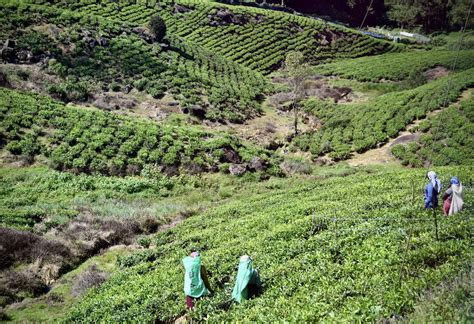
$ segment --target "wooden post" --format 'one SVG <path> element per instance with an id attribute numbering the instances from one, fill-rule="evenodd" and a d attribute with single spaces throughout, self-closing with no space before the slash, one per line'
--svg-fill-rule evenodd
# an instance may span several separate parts
<path id="1" fill-rule="evenodd" d="M 439 241 L 438 229 L 438 225 L 436 209 L 434 207 L 432 210 L 434 220 L 435 228 L 435 232 L 436 240 Z"/>
<path id="2" fill-rule="evenodd" d="M 400 265 L 399 280 L 399 286 L 401 286 L 401 283 L 403 275 L 403 265 L 407 262 L 410 243 L 411 235 L 409 231 L 406 236 L 406 244 L 405 249 L 403 255 L 403 261 Z"/>

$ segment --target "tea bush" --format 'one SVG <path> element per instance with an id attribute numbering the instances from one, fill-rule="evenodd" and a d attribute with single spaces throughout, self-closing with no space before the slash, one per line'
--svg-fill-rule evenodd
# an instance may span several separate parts
<path id="1" fill-rule="evenodd" d="M 181 259 L 194 247 L 199 249 L 216 293 L 198 301 L 196 310 L 189 314 L 195 320 L 224 321 L 255 321 L 262 322 L 285 321 L 305 322 L 322 321 L 374 321 L 403 316 L 410 312 L 420 293 L 457 274 L 459 270 L 469 267 L 471 218 L 473 198 L 466 194 L 465 211 L 453 217 L 438 217 L 440 241 L 435 239 L 432 215 L 422 209 L 422 189 L 425 183 L 425 170 L 417 169 L 348 176 L 319 181 L 300 182 L 294 186 L 274 190 L 269 193 L 247 197 L 216 207 L 156 236 L 156 248 L 139 252 L 118 260 L 123 269 L 98 289 L 89 292 L 69 313 L 66 320 L 74 322 L 127 321 L 171 321 L 183 315 L 185 308 Z M 243 303 L 227 306 L 239 258 L 243 254 L 251 255 L 264 283 L 263 295 Z M 469 187 L 474 179 L 472 167 L 436 168 L 445 186 L 452 175 L 456 175 Z"/>
<path id="2" fill-rule="evenodd" d="M 458 165 L 463 164 L 470 165 L 474 165 L 474 99 L 471 98 L 462 102 L 459 107 L 453 105 L 433 117 L 427 119 L 424 125 L 420 125 L 419 130 L 423 133 L 417 142 L 406 145 L 396 145 L 391 150 L 392 154 L 401 160 L 402 164 L 416 167 L 421 166 L 427 162 L 433 165 L 439 166 L 446 165 Z"/>

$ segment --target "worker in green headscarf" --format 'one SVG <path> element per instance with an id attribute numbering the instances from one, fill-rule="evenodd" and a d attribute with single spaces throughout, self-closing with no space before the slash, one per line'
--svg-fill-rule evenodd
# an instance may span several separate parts
<path id="1" fill-rule="evenodd" d="M 212 290 L 209 283 L 205 267 L 201 263 L 201 257 L 198 251 L 192 250 L 189 256 L 185 257 L 182 261 L 185 269 L 184 290 L 186 297 L 186 304 L 189 309 L 192 309 L 194 306 L 194 300 L 201 297 L 209 294 Z"/>
<path id="2" fill-rule="evenodd" d="M 251 258 L 247 255 L 243 255 L 240 259 L 237 275 L 232 293 L 232 299 L 239 303 L 257 294 L 261 286 L 259 274 L 257 270 L 253 268 L 252 262 Z"/>

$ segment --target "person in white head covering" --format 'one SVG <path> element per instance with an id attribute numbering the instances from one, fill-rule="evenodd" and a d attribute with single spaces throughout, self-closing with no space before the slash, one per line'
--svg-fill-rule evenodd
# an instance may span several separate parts
<path id="1" fill-rule="evenodd" d="M 261 283 L 259 274 L 257 270 L 253 268 L 252 259 L 247 255 L 242 255 L 240 259 L 239 265 L 234 287 L 232 293 L 232 299 L 240 303 L 244 300 L 248 299 L 257 294 L 261 288 Z"/>
<path id="2" fill-rule="evenodd" d="M 201 263 L 201 258 L 200 254 L 196 249 L 192 249 L 190 254 L 182 260 L 185 270 L 184 286 L 184 290 L 186 298 L 186 304 L 189 309 L 193 309 L 195 300 L 212 292 L 207 275 L 207 272 L 205 268 Z"/>
<path id="3" fill-rule="evenodd" d="M 429 171 L 427 174 L 427 178 L 429 179 L 429 183 L 426 185 L 425 190 L 424 202 L 424 206 L 426 209 L 433 208 L 437 208 L 438 206 L 438 196 L 441 191 L 442 186 L 440 181 L 437 177 L 436 173 L 433 171 Z"/>

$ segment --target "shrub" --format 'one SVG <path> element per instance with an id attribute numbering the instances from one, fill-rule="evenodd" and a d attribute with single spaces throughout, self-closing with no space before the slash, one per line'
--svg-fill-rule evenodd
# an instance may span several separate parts
<path id="1" fill-rule="evenodd" d="M 5 269 L 17 262 L 32 262 L 38 259 L 42 259 L 44 261 L 57 261 L 58 259 L 68 259 L 72 257 L 70 249 L 61 243 L 55 241 L 51 241 L 32 233 L 28 232 L 5 228 L 0 228 L 0 244 L 3 248 L 3 255 L 0 259 L 0 269 Z"/>
<path id="2" fill-rule="evenodd" d="M 106 276 L 105 272 L 99 271 L 94 263 L 83 273 L 77 277 L 74 283 L 72 290 L 72 295 L 76 297 L 82 295 L 89 289 L 93 287 L 99 287 L 102 283 L 106 281 Z"/>
<path id="3" fill-rule="evenodd" d="M 142 236 L 137 239 L 137 243 L 144 248 L 149 248 L 151 241 L 150 237 L 144 236 Z"/>
<path id="4" fill-rule="evenodd" d="M 154 15 L 156 16 L 152 16 L 149 23 L 149 27 L 154 36 L 156 41 L 160 42 L 166 35 L 166 26 L 165 21 L 158 15 Z"/>

